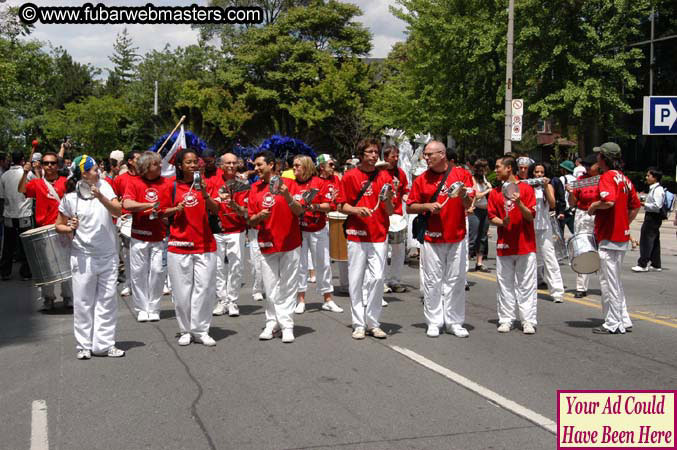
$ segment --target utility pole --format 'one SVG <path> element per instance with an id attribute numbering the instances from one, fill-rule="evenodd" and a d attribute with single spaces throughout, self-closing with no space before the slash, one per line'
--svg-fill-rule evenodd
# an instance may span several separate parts
<path id="1" fill-rule="evenodd" d="M 655 10 L 656 9 L 652 8 L 650 19 L 651 23 L 650 48 L 650 65 L 649 63 L 650 70 L 649 91 L 649 96 L 653 96 L 653 89 L 654 67 L 654 47 L 655 25 Z"/>
<path id="2" fill-rule="evenodd" d="M 511 136 L 512 120 L 512 109 L 513 67 L 514 30 L 514 0 L 509 0 L 508 15 L 507 46 L 506 69 L 506 78 L 505 115 L 504 140 L 504 154 L 511 152 L 512 148 Z"/>
<path id="3" fill-rule="evenodd" d="M 153 113 L 156 117 L 158 114 L 158 82 L 159 81 L 155 80 L 154 85 L 154 104 Z"/>

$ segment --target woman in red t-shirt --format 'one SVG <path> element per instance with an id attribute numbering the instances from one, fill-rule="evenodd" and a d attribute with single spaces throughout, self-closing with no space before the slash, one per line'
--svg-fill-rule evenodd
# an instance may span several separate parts
<path id="1" fill-rule="evenodd" d="M 212 315 L 213 301 L 215 296 L 216 242 L 210 228 L 207 209 L 216 215 L 220 206 L 208 195 L 205 184 L 201 177 L 197 178 L 193 175 L 199 172 L 199 159 L 194 150 L 186 149 L 178 153 L 175 163 L 176 171 L 176 181 L 166 184 L 165 190 L 170 200 L 170 206 L 165 212 L 165 216 L 173 216 L 170 227 L 167 262 L 172 287 L 177 319 L 181 335 L 178 340 L 179 345 L 190 345 L 191 339 L 208 346 L 214 346 L 216 341 L 208 335 Z"/>
<path id="2" fill-rule="evenodd" d="M 330 203 L 333 199 L 326 182 L 315 175 L 315 167 L 311 157 L 299 155 L 293 159 L 293 169 L 299 191 L 295 199 L 301 203 L 305 210 L 304 214 L 300 219 L 302 235 L 302 243 L 300 257 L 297 302 L 295 313 L 300 314 L 305 311 L 305 294 L 308 283 L 308 255 L 309 249 L 315 264 L 317 288 L 324 298 L 323 310 L 340 313 L 344 311 L 332 299 L 333 286 L 331 281 L 332 275 L 329 251 L 329 231 L 327 226 L 326 213 L 332 209 Z M 317 193 L 309 205 L 301 197 L 312 189 L 317 189 Z"/>

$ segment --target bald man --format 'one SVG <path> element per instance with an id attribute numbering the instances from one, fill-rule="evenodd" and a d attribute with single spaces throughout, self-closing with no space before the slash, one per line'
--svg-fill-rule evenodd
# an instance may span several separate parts
<path id="1" fill-rule="evenodd" d="M 217 175 L 207 179 L 207 188 L 209 195 L 219 203 L 219 216 L 221 228 L 221 232 L 214 235 L 217 245 L 217 259 L 216 282 L 217 303 L 213 311 L 213 315 L 223 315 L 227 312 L 230 317 L 239 317 L 239 309 L 237 302 L 242 278 L 243 266 L 243 257 L 245 245 L 245 233 L 247 218 L 247 210 L 245 202 L 248 191 L 234 192 L 226 185 L 228 181 L 237 177 L 237 156 L 231 153 L 226 153 L 221 157 L 222 169 Z"/>

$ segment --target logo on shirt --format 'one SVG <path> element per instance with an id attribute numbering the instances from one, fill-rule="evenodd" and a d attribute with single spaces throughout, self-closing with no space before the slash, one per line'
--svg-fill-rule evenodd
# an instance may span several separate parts
<path id="1" fill-rule="evenodd" d="M 145 195 L 145 200 L 150 203 L 154 203 L 158 201 L 159 197 L 159 195 L 158 191 L 154 188 L 150 188 L 146 190 Z"/>
<path id="2" fill-rule="evenodd" d="M 198 203 L 198 199 L 195 193 L 191 191 L 183 195 L 183 200 L 185 207 L 193 207 L 197 205 Z"/>
<path id="3" fill-rule="evenodd" d="M 373 183 L 370 183 L 367 189 L 364 194 L 365 197 L 373 195 L 373 191 L 372 189 Z M 365 184 L 369 183 L 369 181 L 368 180 L 364 180 L 361 184 L 361 185 L 360 189 L 361 191 Z"/>
<path id="4" fill-rule="evenodd" d="M 336 188 L 332 185 L 331 184 L 328 188 L 328 191 L 325 197 L 327 198 L 325 199 L 331 200 L 335 199 L 338 193 Z"/>
<path id="5" fill-rule="evenodd" d="M 506 213 L 508 213 L 513 210 L 515 206 L 515 202 L 512 200 L 505 199 L 505 207 Z"/>
<path id="6" fill-rule="evenodd" d="M 263 208 L 272 208 L 275 204 L 275 196 L 269 193 L 266 193 L 263 198 L 263 200 L 262 204 Z"/>

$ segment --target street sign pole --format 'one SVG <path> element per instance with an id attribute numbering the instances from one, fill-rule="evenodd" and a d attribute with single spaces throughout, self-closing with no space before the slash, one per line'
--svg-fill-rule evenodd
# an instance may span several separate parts
<path id="1" fill-rule="evenodd" d="M 506 67 L 506 86 L 505 109 L 504 150 L 504 154 L 510 153 L 512 150 L 512 143 L 511 139 L 512 133 L 512 108 L 513 66 L 514 27 L 514 0 L 509 0 L 508 17 L 507 44 Z"/>

